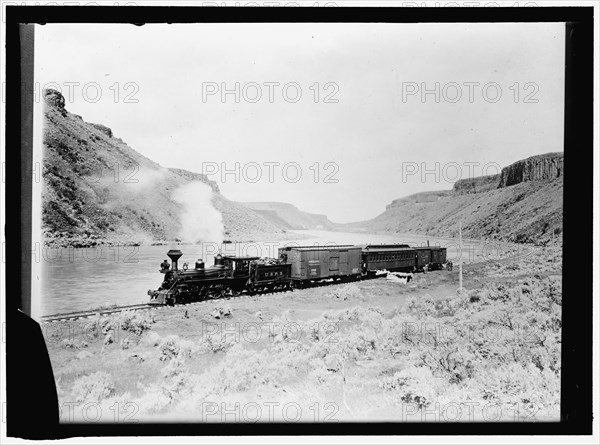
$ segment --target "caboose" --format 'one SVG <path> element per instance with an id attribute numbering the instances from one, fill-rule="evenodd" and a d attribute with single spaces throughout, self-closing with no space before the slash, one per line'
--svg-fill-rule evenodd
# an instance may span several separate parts
<path id="1" fill-rule="evenodd" d="M 425 247 L 419 247 L 415 248 L 416 252 L 416 271 L 438 270 L 443 269 L 446 262 L 447 254 L 447 249 L 439 246 L 427 246 Z"/>

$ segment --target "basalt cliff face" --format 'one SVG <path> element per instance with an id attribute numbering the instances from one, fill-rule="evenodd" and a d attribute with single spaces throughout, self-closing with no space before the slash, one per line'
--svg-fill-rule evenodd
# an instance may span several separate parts
<path id="1" fill-rule="evenodd" d="M 538 181 L 551 181 L 562 177 L 564 173 L 564 157 L 563 153 L 550 153 L 545 155 L 535 156 L 514 163 L 502 170 L 499 180 L 499 187 L 506 187 L 518 184 L 523 182 Z"/>
<path id="2" fill-rule="evenodd" d="M 500 174 L 472 178 L 460 180 L 455 183 L 453 187 L 453 192 L 459 195 L 469 193 L 479 193 L 500 188 L 508 187 L 514 185 L 524 182 L 541 181 L 549 182 L 563 177 L 564 171 L 564 153 L 549 153 L 543 155 L 533 156 L 523 160 L 518 161 L 508 166 L 503 168 Z"/>
<path id="3" fill-rule="evenodd" d="M 371 220 L 345 225 L 340 229 L 394 233 L 411 233 L 452 237 L 458 236 L 459 221 L 462 225 L 463 236 L 468 238 L 498 240 L 542 245 L 562 243 L 564 153 L 548 153 L 518 161 L 502 169 L 500 174 L 460 180 L 455 183 L 452 190 L 419 193 L 392 201 L 382 214 Z"/>

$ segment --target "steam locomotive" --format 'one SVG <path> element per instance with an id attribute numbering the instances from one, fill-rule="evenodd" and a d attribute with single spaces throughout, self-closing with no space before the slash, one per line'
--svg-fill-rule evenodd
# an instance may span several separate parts
<path id="1" fill-rule="evenodd" d="M 149 290 L 150 304 L 169 305 L 238 295 L 245 291 L 249 293 L 290 290 L 295 287 L 302 287 L 326 281 L 349 281 L 375 277 L 378 271 L 403 272 L 424 272 L 446 268 L 451 271 L 452 263 L 446 260 L 447 253 L 445 248 L 439 246 L 411 247 L 406 244 L 382 244 L 376 245 L 298 246 L 279 248 L 277 260 L 250 256 L 224 256 L 218 253 L 214 258 L 214 265 L 207 267 L 201 259 L 196 261 L 193 270 L 185 262 L 180 270 L 177 263 L 183 254 L 180 250 L 169 250 L 167 254 L 171 261 L 171 265 L 166 259 L 161 265 L 160 271 L 164 276 L 163 282 L 157 290 Z"/>

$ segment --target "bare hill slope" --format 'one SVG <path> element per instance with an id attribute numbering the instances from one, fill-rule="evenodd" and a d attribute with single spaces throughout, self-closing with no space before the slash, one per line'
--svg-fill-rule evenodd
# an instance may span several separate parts
<path id="1" fill-rule="evenodd" d="M 475 239 L 493 239 L 542 245 L 562 242 L 563 196 L 563 186 L 564 162 L 562 153 L 550 153 L 518 161 L 503 169 L 502 174 L 458 181 L 452 190 L 420 193 L 392 201 L 382 214 L 371 220 L 345 225 L 344 229 L 398 233 L 404 232 L 454 237 L 458 236 L 458 223 L 462 220 L 463 236 Z"/>
<path id="2" fill-rule="evenodd" d="M 243 205 L 228 200 L 219 193 L 218 185 L 202 175 L 184 170 L 164 168 L 134 150 L 103 125 L 86 123 L 81 117 L 66 111 L 63 95 L 53 90 L 45 90 L 44 158 L 43 165 L 43 228 L 47 245 L 87 246 L 108 243 L 148 243 L 180 239 L 182 231 L 181 216 L 185 208 L 181 201 L 182 187 L 188 184 L 206 184 L 206 194 L 216 209 L 221 212 L 224 228 L 221 237 L 231 240 L 281 239 L 284 230 Z M 198 229 L 206 229 L 206 236 L 217 238 L 218 233 L 205 226 L 217 226 L 220 221 L 197 220 Z M 204 239 L 220 243 L 223 239 Z M 211 205 L 200 201 L 200 196 L 198 205 Z"/>
<path id="3" fill-rule="evenodd" d="M 328 220 L 327 216 L 318 214 L 314 214 L 302 211 L 293 205 L 288 203 L 278 202 L 244 202 L 243 205 L 259 213 L 272 222 L 277 225 L 281 225 L 290 229 L 301 230 L 314 229 L 325 230 L 334 228 L 335 224 Z"/>

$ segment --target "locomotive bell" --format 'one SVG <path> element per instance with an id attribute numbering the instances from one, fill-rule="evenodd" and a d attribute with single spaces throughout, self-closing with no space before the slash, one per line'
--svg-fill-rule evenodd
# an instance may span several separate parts
<path id="1" fill-rule="evenodd" d="M 205 266 L 204 262 L 200 259 L 198 259 L 195 264 L 195 268 L 198 269 L 204 269 L 205 267 Z"/>
<path id="2" fill-rule="evenodd" d="M 181 251 L 172 249 L 167 252 L 167 256 L 171 259 L 172 263 L 172 268 L 173 270 L 177 270 L 177 262 L 179 258 L 183 255 Z"/>

